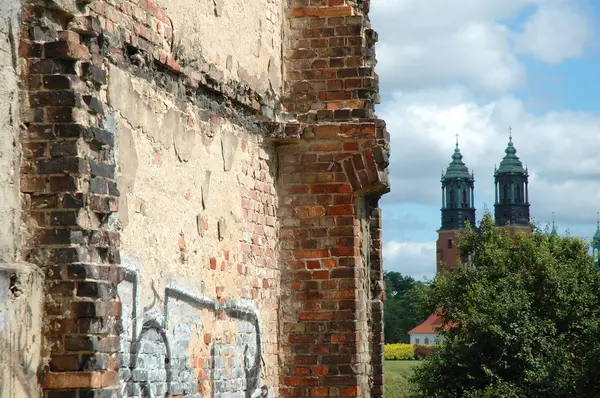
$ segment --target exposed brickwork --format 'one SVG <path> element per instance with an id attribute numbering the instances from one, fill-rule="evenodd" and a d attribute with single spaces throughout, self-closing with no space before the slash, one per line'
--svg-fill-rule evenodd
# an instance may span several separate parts
<path id="1" fill-rule="evenodd" d="M 91 56 L 97 53 L 97 33 L 80 26 L 77 30 L 70 30 L 63 17 L 41 7 L 30 5 L 25 8 L 25 16 L 21 30 L 20 54 L 26 59 L 27 65 L 23 70 L 22 79 L 26 84 L 29 107 L 23 113 L 21 183 L 24 223 L 30 228 L 31 238 L 25 243 L 27 260 L 42 267 L 46 275 L 45 331 L 44 350 L 50 355 L 40 374 L 41 385 L 48 395 L 54 390 L 100 391 L 114 389 L 117 383 L 119 318 L 121 314 L 121 305 L 116 295 L 116 286 L 122 279 L 119 256 L 119 235 L 111 226 L 112 216 L 117 210 L 118 191 L 116 181 L 113 147 L 115 137 L 103 127 L 103 107 L 99 99 L 102 82 L 101 59 Z"/>
<path id="2" fill-rule="evenodd" d="M 298 114 L 299 120 L 307 122 L 374 118 L 374 104 L 379 103 L 378 88 L 378 77 L 374 70 L 375 63 L 374 46 L 378 35 L 371 29 L 366 11 L 369 1 L 338 0 L 329 1 L 290 0 L 288 11 L 290 30 L 286 51 L 286 77 L 290 96 L 285 104 L 290 112 Z"/>
<path id="3" fill-rule="evenodd" d="M 253 396 L 264 382 L 278 396 L 383 396 L 383 298 L 380 196 L 390 189 L 387 174 L 390 139 L 383 122 L 374 117 L 373 106 L 378 100 L 373 46 L 377 38 L 368 23 L 368 1 L 332 0 L 290 0 L 286 11 L 284 92 L 276 92 L 272 79 L 251 77 L 240 67 L 237 80 L 225 80 L 215 64 L 201 67 L 178 54 L 176 36 L 168 13 L 152 1 L 58 0 L 46 4 L 28 3 L 24 8 L 19 47 L 24 87 L 21 182 L 25 234 L 23 254 L 46 273 L 44 317 L 44 363 L 39 378 L 46 397 L 182 396 Z M 275 1 L 268 0 L 268 9 L 278 8 Z M 215 15 L 222 9 L 215 1 Z"/>
<path id="4" fill-rule="evenodd" d="M 382 351 L 381 261 L 380 212 L 376 207 L 377 197 L 387 190 L 386 157 L 373 155 L 383 150 L 379 142 L 384 145 L 385 129 L 371 124 L 321 124 L 304 126 L 299 130 L 289 125 L 286 130 L 289 136 L 297 133 L 301 142 L 281 148 L 280 153 L 282 190 L 285 194 L 279 212 L 282 224 L 280 262 L 288 290 L 284 302 L 282 343 L 284 347 L 284 395 L 289 396 L 370 396 L 382 390 Z M 373 367 L 380 375 L 374 377 Z"/>

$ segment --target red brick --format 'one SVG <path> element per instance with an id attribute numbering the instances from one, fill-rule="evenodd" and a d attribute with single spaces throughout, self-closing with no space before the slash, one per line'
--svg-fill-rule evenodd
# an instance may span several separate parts
<path id="1" fill-rule="evenodd" d="M 317 397 L 325 397 L 329 396 L 329 388 L 327 387 L 316 387 L 311 389 L 311 395 Z"/>
<path id="2" fill-rule="evenodd" d="M 352 205 L 335 205 L 331 206 L 327 206 L 327 215 L 331 216 L 340 215 L 353 215 L 355 211 L 354 206 Z"/>
<path id="3" fill-rule="evenodd" d="M 354 387 L 347 387 L 342 389 L 341 392 L 341 396 L 346 397 L 351 397 L 360 396 L 360 387 L 356 386 L 352 386 Z"/>
<path id="4" fill-rule="evenodd" d="M 331 311 L 321 312 L 310 312 L 306 311 L 308 312 L 300 312 L 298 316 L 299 320 L 304 321 L 328 321 L 333 320 L 334 314 L 335 313 Z"/>
<path id="5" fill-rule="evenodd" d="M 314 375 L 318 375 L 322 376 L 323 375 L 327 375 L 329 372 L 329 368 L 326 366 L 313 366 L 309 369 L 311 369 L 311 373 Z"/>
<path id="6" fill-rule="evenodd" d="M 328 250 L 312 250 L 310 251 L 296 251 L 295 254 L 295 258 L 298 259 L 317 258 L 321 258 L 328 257 Z"/>
<path id="7" fill-rule="evenodd" d="M 313 274 L 313 279 L 317 280 L 324 279 L 329 279 L 329 271 L 314 271 Z"/>

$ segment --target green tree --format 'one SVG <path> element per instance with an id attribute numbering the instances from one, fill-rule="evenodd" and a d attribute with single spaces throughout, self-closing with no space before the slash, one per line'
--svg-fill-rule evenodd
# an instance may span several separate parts
<path id="1" fill-rule="evenodd" d="M 388 344 L 402 342 L 409 342 L 409 338 L 408 331 L 416 326 L 426 318 L 429 314 L 426 305 L 425 299 L 428 286 L 422 282 L 418 282 L 409 276 L 404 276 L 400 273 L 396 272 L 385 272 L 384 276 L 386 283 L 386 294 L 387 298 L 384 304 L 385 342 Z"/>
<path id="2" fill-rule="evenodd" d="M 490 213 L 486 213 L 478 230 L 466 229 L 460 240 L 461 255 L 469 255 L 470 261 L 451 275 L 437 276 L 433 281 L 428 299 L 429 309 L 443 308 L 445 321 L 449 328 L 441 333 L 446 343 L 416 371 L 413 380 L 420 397 L 598 397 L 600 388 L 600 282 L 586 243 L 579 238 L 551 235 L 536 229 L 531 237 L 521 234 L 510 236 L 505 230 L 496 229 Z"/>

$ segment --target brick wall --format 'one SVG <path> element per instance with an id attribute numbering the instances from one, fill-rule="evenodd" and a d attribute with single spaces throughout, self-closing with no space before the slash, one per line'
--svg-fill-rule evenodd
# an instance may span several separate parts
<path id="1" fill-rule="evenodd" d="M 285 12 L 288 24 L 284 34 L 285 75 L 253 78 L 242 70 L 236 79 L 228 80 L 213 67 L 205 68 L 178 55 L 169 13 L 151 1 L 97 1 L 54 0 L 48 3 L 27 2 L 24 6 L 19 45 L 23 88 L 20 179 L 23 208 L 23 259 L 40 266 L 46 276 L 42 359 L 39 377 L 45 397 L 174 396 L 254 396 L 264 384 L 277 396 L 382 396 L 382 304 L 381 213 L 376 203 L 389 188 L 387 173 L 389 137 L 383 122 L 374 117 L 373 106 L 377 101 L 377 78 L 373 70 L 375 33 L 369 27 L 367 2 L 293 0 Z M 285 81 L 282 104 L 274 81 Z"/>

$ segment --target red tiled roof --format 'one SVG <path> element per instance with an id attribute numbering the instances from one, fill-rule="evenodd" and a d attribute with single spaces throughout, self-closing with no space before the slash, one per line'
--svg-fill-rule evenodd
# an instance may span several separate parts
<path id="1" fill-rule="evenodd" d="M 437 310 L 432 314 L 423 322 L 414 328 L 409 331 L 408 334 L 430 334 L 437 333 L 437 329 L 443 326 L 443 319 L 441 316 L 441 311 Z M 450 325 L 446 325 L 443 330 L 448 330 L 450 327 Z"/>

